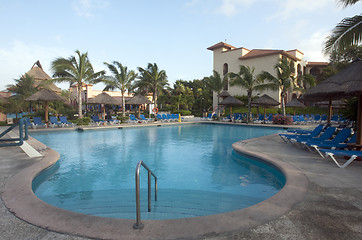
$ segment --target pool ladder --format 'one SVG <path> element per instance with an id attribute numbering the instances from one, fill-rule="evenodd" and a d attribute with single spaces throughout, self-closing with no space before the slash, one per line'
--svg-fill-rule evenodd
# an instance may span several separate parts
<path id="1" fill-rule="evenodd" d="M 155 179 L 155 201 L 157 201 L 157 176 L 149 169 L 145 163 L 142 160 L 137 163 L 135 175 L 136 198 L 136 222 L 133 226 L 134 229 L 141 229 L 145 226 L 141 223 L 140 204 L 140 179 L 139 175 L 141 166 L 143 166 L 148 172 L 148 212 L 151 212 L 151 174 Z"/>

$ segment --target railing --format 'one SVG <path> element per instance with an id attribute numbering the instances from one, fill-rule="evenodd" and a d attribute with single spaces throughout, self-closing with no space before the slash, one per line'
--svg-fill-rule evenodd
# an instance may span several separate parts
<path id="1" fill-rule="evenodd" d="M 141 223 L 140 204 L 140 179 L 139 175 L 141 166 L 143 166 L 148 172 L 148 212 L 151 212 L 151 174 L 155 179 L 155 201 L 157 201 L 157 178 L 155 174 L 151 171 L 143 161 L 139 161 L 137 164 L 136 168 L 135 177 L 136 197 L 136 222 L 133 226 L 134 229 L 141 229 L 145 226 Z"/>
<path id="2" fill-rule="evenodd" d="M 20 146 L 22 145 L 24 140 L 28 140 L 28 122 L 26 118 L 21 118 L 19 121 L 19 122 L 12 124 L 10 127 L 0 134 L 0 138 L 0 142 L 10 142 L 8 143 L 0 143 L 0 147 L 11 146 Z M 19 138 L 7 138 L 1 139 L 4 136 L 16 127 L 19 126 Z M 25 135 L 24 137 L 24 133 L 25 131 Z"/>

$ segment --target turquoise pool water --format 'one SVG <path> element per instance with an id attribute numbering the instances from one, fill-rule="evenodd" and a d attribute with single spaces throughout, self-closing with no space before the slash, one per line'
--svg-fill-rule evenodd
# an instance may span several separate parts
<path id="1" fill-rule="evenodd" d="M 279 191 L 284 185 L 285 181 L 284 177 L 277 169 L 233 152 L 231 144 L 237 141 L 281 132 L 282 129 L 274 128 L 220 125 L 210 124 L 191 124 L 171 126 L 115 129 L 111 130 L 73 131 L 33 132 L 32 136 L 60 153 L 60 161 L 52 167 L 41 174 L 33 181 L 33 190 L 38 197 L 49 204 L 65 209 L 86 214 L 107 217 L 135 219 L 135 168 L 138 161 L 142 159 L 158 177 L 158 201 L 152 201 L 152 212 L 147 214 L 147 174 L 146 170 L 141 170 L 141 199 L 142 219 L 168 219 L 201 216 L 226 212 L 248 207 L 269 198 Z"/>

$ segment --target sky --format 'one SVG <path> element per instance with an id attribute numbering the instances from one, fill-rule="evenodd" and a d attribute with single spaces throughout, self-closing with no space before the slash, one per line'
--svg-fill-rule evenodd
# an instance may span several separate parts
<path id="1" fill-rule="evenodd" d="M 166 72 L 170 86 L 178 79 L 189 81 L 212 75 L 213 55 L 207 48 L 222 41 L 236 47 L 244 47 L 248 49 L 267 49 L 290 50 L 297 49 L 304 53 L 304 59 L 310 61 L 328 61 L 328 57 L 322 54 L 323 43 L 334 27 L 344 18 L 360 14 L 362 7 L 362 2 L 344 8 L 335 0 L 131 0 L 66 0 L 60 1 L 38 0 L 0 0 L 0 91 L 5 90 L 7 84 L 14 84 L 16 79 L 31 69 L 34 63 L 39 60 L 45 72 L 52 77 L 51 62 L 60 57 L 67 58 L 75 55 L 75 49 L 83 53 L 88 52 L 89 59 L 96 71 L 107 70 L 104 62 L 118 61 L 133 71 L 140 67 L 146 68 L 148 63 L 155 63 Z M 68 89 L 68 84 L 56 84 L 63 89 Z M 101 90 L 104 86 L 96 84 L 93 89 Z"/>

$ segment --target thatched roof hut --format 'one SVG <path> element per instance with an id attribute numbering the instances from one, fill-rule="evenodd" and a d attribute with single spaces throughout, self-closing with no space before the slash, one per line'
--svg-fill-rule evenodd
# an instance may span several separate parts
<path id="1" fill-rule="evenodd" d="M 26 74 L 33 77 L 35 81 L 35 86 L 37 86 L 43 82 L 43 81 L 47 81 L 53 79 L 46 73 L 45 73 L 39 61 L 39 60 L 35 63 L 34 63 L 32 67 Z M 46 87 L 53 91 L 59 93 L 63 91 L 53 83 L 49 83 Z"/>

